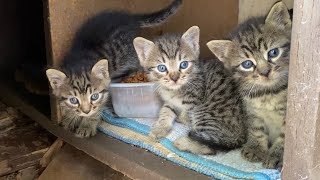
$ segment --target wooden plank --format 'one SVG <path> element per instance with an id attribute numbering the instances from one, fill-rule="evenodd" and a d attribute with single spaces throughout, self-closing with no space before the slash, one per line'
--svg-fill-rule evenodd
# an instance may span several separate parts
<path id="1" fill-rule="evenodd" d="M 285 148 L 283 174 L 283 179 L 287 180 L 300 179 L 319 179 L 320 175 L 320 102 L 320 23 L 320 15 L 319 11 L 320 7 L 320 2 L 317 0 L 295 0 L 294 7 L 292 38 L 290 60 L 290 69 L 288 95 L 288 105 L 286 123 L 286 131 Z"/>
<path id="2" fill-rule="evenodd" d="M 84 152 L 80 151 L 68 144 L 66 144 L 57 154 L 47 168 L 43 172 L 37 180 L 60 180 L 58 179 L 66 180 L 70 180 L 74 179 L 79 180 L 130 180 L 129 178 L 118 172 L 109 167 L 84 153 Z"/>
<path id="3" fill-rule="evenodd" d="M 41 168 L 42 167 L 47 167 L 48 165 L 56 154 L 61 148 L 63 144 L 63 140 L 59 138 L 49 147 L 49 148 L 44 155 L 40 161 Z"/>
<path id="4" fill-rule="evenodd" d="M 191 180 L 195 179 L 200 180 L 209 180 L 209 177 L 186 168 L 182 167 L 144 150 L 145 149 L 138 148 L 107 136 L 103 134 L 99 133 L 95 136 L 89 139 L 76 138 L 73 134 L 65 130 L 49 119 L 32 106 L 26 102 L 24 100 L 13 88 L 1 81 L 0 92 L 0 99 L 8 104 L 15 107 L 37 122 L 43 127 L 56 136 L 62 139 L 78 149 L 83 151 L 92 157 L 133 179 L 178 179 Z"/>
<path id="5" fill-rule="evenodd" d="M 46 50 L 46 57 L 48 65 L 48 67 L 55 65 L 53 58 L 53 51 L 51 33 L 51 25 L 49 9 L 50 9 L 48 0 L 43 0 L 42 3 L 43 1 L 44 27 L 45 36 Z M 52 94 L 50 88 L 50 99 L 51 115 L 51 119 L 55 121 L 56 121 L 59 125 L 61 121 L 60 110 L 55 97 Z"/>
<path id="6" fill-rule="evenodd" d="M 239 0 L 239 9 L 238 22 L 239 24 L 251 17 L 259 16 L 263 16 L 267 15 L 273 4 L 274 4 L 280 0 L 263 0 L 265 1 L 257 0 Z M 293 6 L 293 1 L 295 0 L 283 0 L 283 1 L 290 10 Z"/>
<path id="7" fill-rule="evenodd" d="M 23 115 L 15 109 L 2 104 L 2 106 L 0 113 L 0 176 L 1 176 L 27 168 L 31 166 L 38 166 L 40 160 L 49 147 L 53 141 L 53 136 L 49 133 L 40 127 L 36 124 L 29 118 Z"/>

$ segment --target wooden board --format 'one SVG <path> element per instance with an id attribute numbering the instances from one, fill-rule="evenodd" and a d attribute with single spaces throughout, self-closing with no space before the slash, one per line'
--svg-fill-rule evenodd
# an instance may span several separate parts
<path id="1" fill-rule="evenodd" d="M 14 172 L 33 166 L 39 167 L 39 163 L 41 158 L 46 152 L 53 141 L 54 137 L 35 123 L 29 118 L 20 114 L 10 107 L 3 107 L 3 105 L 0 105 L 0 159 L 0 176 L 6 175 L 10 173 Z"/>
<path id="2" fill-rule="evenodd" d="M 266 16 L 270 9 L 271 9 L 272 5 L 279 1 L 280 0 L 239 0 L 239 8 L 238 23 L 240 23 L 251 17 L 260 16 Z M 293 1 L 295 0 L 283 0 L 283 1 L 290 10 L 293 6 Z"/>
<path id="3" fill-rule="evenodd" d="M 89 139 L 76 138 L 72 133 L 68 132 L 45 116 L 32 106 L 25 101 L 15 90 L 3 82 L 0 82 L 4 86 L 0 86 L 0 100 L 9 104 L 17 108 L 37 122 L 43 127 L 56 136 L 101 162 L 133 179 L 178 179 L 191 180 L 195 179 L 200 180 L 209 180 L 209 177 L 186 168 L 182 167 L 144 150 L 145 149 L 138 148 L 107 136 L 103 134 L 99 133 L 95 136 Z"/>
<path id="4" fill-rule="evenodd" d="M 320 10 L 320 3 L 316 0 L 295 0 L 294 5 L 293 25 L 290 61 L 288 97 L 288 104 L 286 124 L 285 154 L 284 158 L 283 179 L 287 180 L 300 179 L 311 179 L 318 180 L 320 177 L 320 68 Z"/>
<path id="5" fill-rule="evenodd" d="M 131 180 L 129 178 L 98 161 L 89 156 L 83 152 L 78 150 L 75 148 L 67 144 L 62 148 L 54 158 L 47 168 L 46 168 L 38 179 L 39 180 L 60 180 L 58 179 L 66 180 L 70 180 L 74 179 L 79 180 Z"/>

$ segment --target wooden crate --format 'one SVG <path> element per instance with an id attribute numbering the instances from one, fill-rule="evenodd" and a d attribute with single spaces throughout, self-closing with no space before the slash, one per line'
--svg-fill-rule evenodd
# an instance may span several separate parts
<path id="1" fill-rule="evenodd" d="M 320 91 L 320 60 L 320 24 L 320 2 L 316 0 L 305 1 L 301 0 L 284 0 L 289 8 L 294 7 L 293 29 L 292 34 L 290 73 L 289 81 L 286 137 L 283 175 L 283 179 L 289 180 L 298 179 L 320 179 L 320 107 L 319 103 Z M 185 174 L 185 179 L 206 179 L 207 177 L 173 164 L 140 149 L 132 147 L 123 143 L 100 134 L 89 140 L 74 138 L 70 133 L 63 130 L 55 125 L 37 111 L 26 103 L 20 103 L 23 99 L 13 96 L 7 96 L 3 98 L 9 100 L 26 112 L 55 135 L 60 137 L 72 145 L 82 150 L 93 157 L 133 178 L 146 179 L 175 179 L 180 178 L 179 174 Z M 148 38 L 168 32 L 182 32 L 192 25 L 198 25 L 201 30 L 201 49 L 203 57 L 212 57 L 205 44 L 209 40 L 223 38 L 234 26 L 251 16 L 264 15 L 277 0 L 260 1 L 252 0 L 203 0 L 199 1 L 189 0 L 184 0 L 182 9 L 166 23 L 159 27 L 146 29 L 140 34 Z M 172 0 L 58 0 L 44 0 L 45 22 L 48 65 L 55 65 L 59 63 L 69 47 L 76 29 L 88 18 L 106 9 L 123 9 L 133 12 L 151 12 L 162 8 L 169 4 Z M 52 120 L 58 120 L 59 116 L 54 98 L 52 98 Z M 0 93 L 10 91 L 6 89 Z M 104 143 L 110 144 L 107 148 Z"/>

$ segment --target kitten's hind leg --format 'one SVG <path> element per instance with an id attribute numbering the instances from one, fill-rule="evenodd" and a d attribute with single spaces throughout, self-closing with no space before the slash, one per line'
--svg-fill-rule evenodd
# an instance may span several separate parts
<path id="1" fill-rule="evenodd" d="M 177 116 L 170 106 L 166 104 L 162 106 L 162 107 L 159 114 L 159 118 L 153 126 L 151 130 L 150 136 L 156 139 L 164 137 L 171 131 L 174 121 L 175 120 Z"/>
<path id="2" fill-rule="evenodd" d="M 216 154 L 215 150 L 214 150 L 209 147 L 194 140 L 187 136 L 183 136 L 185 137 L 181 137 L 175 140 L 173 145 L 178 149 L 182 151 L 185 151 L 190 152 L 195 154 L 210 155 Z"/>

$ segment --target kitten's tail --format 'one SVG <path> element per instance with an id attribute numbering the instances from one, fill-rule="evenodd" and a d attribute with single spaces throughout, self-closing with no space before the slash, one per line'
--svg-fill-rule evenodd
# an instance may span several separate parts
<path id="1" fill-rule="evenodd" d="M 220 132 L 219 135 L 216 133 L 208 131 L 199 131 L 191 130 L 189 133 L 189 137 L 192 139 L 197 141 L 203 144 L 207 145 L 216 149 L 233 149 L 239 147 L 244 143 L 245 143 L 245 135 L 246 134 L 242 133 L 238 135 L 228 132 L 229 133 L 224 133 Z"/>
<path id="2" fill-rule="evenodd" d="M 150 27 L 159 25 L 166 21 L 168 17 L 175 14 L 178 10 L 181 4 L 182 4 L 182 0 L 174 0 L 170 5 L 163 9 L 159 11 L 149 14 L 143 14 L 137 15 L 140 20 L 140 27 Z"/>

